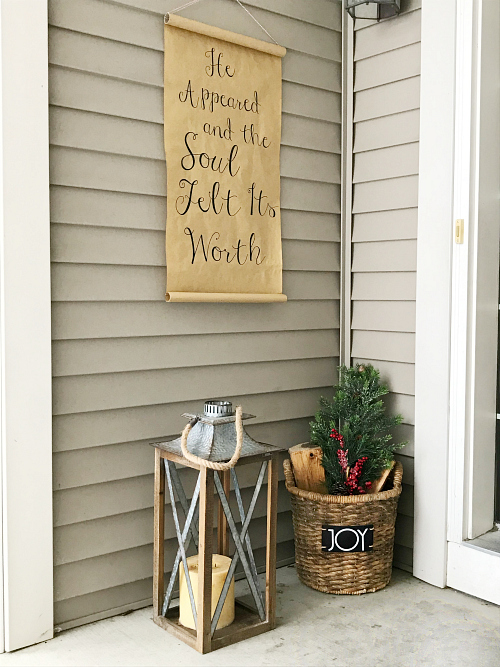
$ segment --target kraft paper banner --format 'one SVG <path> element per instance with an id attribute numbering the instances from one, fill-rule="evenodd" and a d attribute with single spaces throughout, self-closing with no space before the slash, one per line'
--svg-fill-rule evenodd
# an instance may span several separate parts
<path id="1" fill-rule="evenodd" d="M 165 27 L 165 88 L 164 99 L 165 147 L 167 163 L 167 222 L 166 241 L 167 263 L 167 301 L 275 302 L 287 300 L 282 293 L 282 267 L 280 193 L 281 83 L 281 58 L 286 52 L 282 47 L 232 33 L 173 15 L 167 15 Z"/>

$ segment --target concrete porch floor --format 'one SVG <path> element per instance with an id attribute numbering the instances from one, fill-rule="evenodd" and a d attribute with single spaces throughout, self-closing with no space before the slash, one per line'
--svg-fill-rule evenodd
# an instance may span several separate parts
<path id="1" fill-rule="evenodd" d="M 500 607 L 449 589 L 441 590 L 426 584 L 399 570 L 394 570 L 393 579 L 389 587 L 376 593 L 362 596 L 330 596 L 312 590 L 299 583 L 293 565 L 278 570 L 278 627 L 274 631 L 204 656 L 200 655 L 155 625 L 151 619 L 152 609 L 148 608 L 68 631 L 48 642 L 9 654 L 0 655 L 0 666 L 20 665 L 25 666 L 151 666 L 188 667 L 201 665 L 222 667 L 263 665 L 276 666 L 396 667 L 428 666 L 433 667 L 496 667 L 500 665 Z"/>

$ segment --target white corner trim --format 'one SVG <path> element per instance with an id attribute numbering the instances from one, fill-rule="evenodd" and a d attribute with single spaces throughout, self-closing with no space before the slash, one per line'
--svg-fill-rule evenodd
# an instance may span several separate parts
<path id="1" fill-rule="evenodd" d="M 3 191 L 1 214 L 1 327 L 2 419 L 3 571 L 5 627 L 5 650 L 10 651 L 51 638 L 53 629 L 52 465 L 51 352 L 48 94 L 48 30 L 47 3 L 42 0 L 1 0 L 1 57 L 3 112 L 2 122 L 3 148 L 1 156 Z"/>
<path id="2" fill-rule="evenodd" d="M 441 587 L 446 586 L 447 541 L 447 490 L 451 295 L 451 258 L 453 231 L 454 118 L 455 114 L 455 28 L 456 0 L 422 3 L 421 82 L 417 269 L 415 400 L 415 500 L 413 573 L 418 578 Z"/>
<path id="3" fill-rule="evenodd" d="M 352 202 L 353 180 L 353 122 L 354 100 L 354 22 L 346 10 L 344 1 L 342 7 L 343 16 L 342 33 L 342 139 L 341 152 L 342 156 L 341 167 L 341 263 L 342 268 L 341 275 L 340 363 L 351 366 L 351 313 L 352 309 L 351 290 L 352 275 L 351 271 L 352 257 Z"/>

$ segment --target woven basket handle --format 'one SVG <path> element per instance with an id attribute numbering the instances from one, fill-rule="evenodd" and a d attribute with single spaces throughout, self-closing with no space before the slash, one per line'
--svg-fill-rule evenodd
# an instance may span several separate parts
<path id="1" fill-rule="evenodd" d="M 403 472 L 403 465 L 398 461 L 395 462 L 393 478 L 393 488 L 387 491 L 383 491 L 378 493 L 355 496 L 347 496 L 323 494 L 315 492 L 299 489 L 296 484 L 290 459 L 285 459 L 283 463 L 285 478 L 285 485 L 288 491 L 294 495 L 305 500 L 318 501 L 328 504 L 348 504 L 362 502 L 371 502 L 378 499 L 387 499 L 391 497 L 399 496 L 401 492 Z"/>
<path id="2" fill-rule="evenodd" d="M 290 459 L 284 459 L 283 463 L 285 478 L 285 485 L 288 490 L 291 488 L 296 487 L 296 483 L 293 472 Z"/>
<path id="3" fill-rule="evenodd" d="M 403 471 L 403 467 L 401 463 L 397 461 L 396 460 L 394 467 L 393 484 L 393 488 L 396 489 L 400 489 L 402 486 Z"/>

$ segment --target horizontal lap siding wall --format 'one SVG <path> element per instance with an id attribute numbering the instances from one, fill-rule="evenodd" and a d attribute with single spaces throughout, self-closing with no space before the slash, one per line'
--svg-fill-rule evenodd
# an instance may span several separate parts
<path id="1" fill-rule="evenodd" d="M 339 318 L 341 5 L 325 0 L 250 0 L 249 9 L 289 51 L 283 63 L 282 187 L 284 287 L 289 303 L 267 305 L 165 304 L 165 249 L 166 174 L 163 145 L 163 14 L 177 4 L 167 0 L 49 0 L 53 322 L 55 615 L 57 626 L 68 627 L 150 603 L 152 563 L 152 440 L 175 436 L 185 423 L 180 413 L 199 409 L 205 397 L 231 396 L 258 417 L 248 429 L 255 438 L 289 446 L 307 438 L 308 423 L 320 397 L 334 381 L 338 357 Z M 184 11 L 185 16 L 260 38 L 259 29 L 233 0 L 212 0 Z M 282 564 L 293 557 L 293 538 L 287 494 L 281 485 L 279 501 L 278 559 Z M 260 504 L 251 528 L 262 563 L 265 506 Z M 166 552 L 171 560 L 175 544 L 172 525 L 166 524 Z M 257 471 L 246 473 L 243 485 L 250 486 Z"/>
<path id="2" fill-rule="evenodd" d="M 392 390 L 389 400 L 392 409 L 403 414 L 405 423 L 397 429 L 397 438 L 411 442 L 397 457 L 404 464 L 404 490 L 400 501 L 396 535 L 395 564 L 411 570 L 413 535 L 413 457 L 416 263 L 420 66 L 420 0 L 408 0 L 405 11 L 397 18 L 376 24 L 363 21 L 356 22 L 354 56 L 354 125 L 352 291 L 352 356 L 354 362 L 368 361 L 378 368 Z"/>

